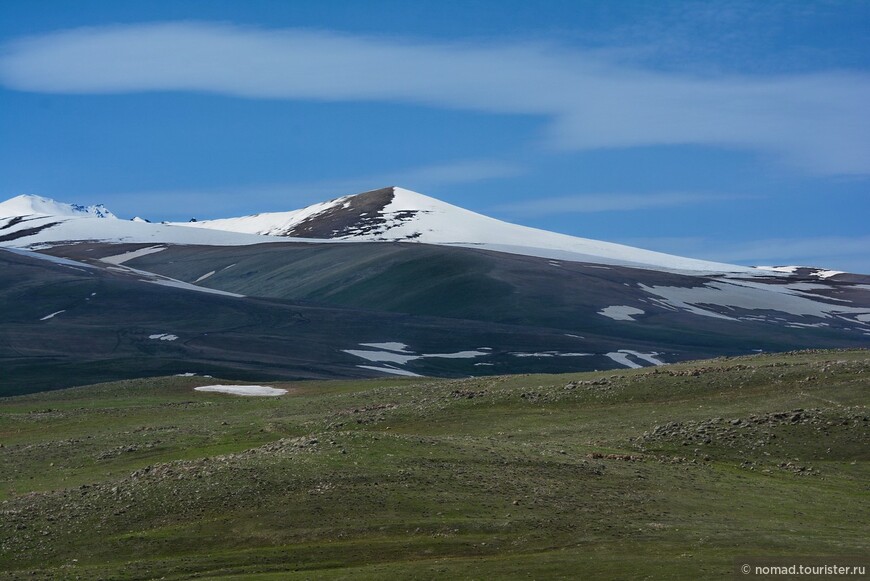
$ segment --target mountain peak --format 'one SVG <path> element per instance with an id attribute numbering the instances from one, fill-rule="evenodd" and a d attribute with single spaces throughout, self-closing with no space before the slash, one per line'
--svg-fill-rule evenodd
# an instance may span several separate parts
<path id="1" fill-rule="evenodd" d="M 301 210 L 298 216 L 282 230 L 267 232 L 273 235 L 300 237 L 389 241 L 414 241 L 420 239 L 425 233 L 443 229 L 456 220 L 464 224 L 470 217 L 476 225 L 480 220 L 496 222 L 494 220 L 423 194 L 396 186 L 390 186 L 339 198 Z"/>
<path id="2" fill-rule="evenodd" d="M 418 242 L 432 244 L 473 247 L 509 253 L 563 260 L 677 270 L 713 272 L 735 272 L 752 270 L 746 267 L 680 257 L 596 240 L 585 239 L 504 222 L 401 187 L 389 186 L 315 204 L 299 210 L 177 224 L 183 226 L 274 236 L 355 241 Z"/>
<path id="3" fill-rule="evenodd" d="M 61 216 L 66 217 L 92 217 L 117 219 L 115 215 L 102 204 L 88 206 L 58 202 L 52 199 L 32 194 L 24 194 L 8 199 L 0 204 L 0 217 L 12 217 L 34 215 Z"/>

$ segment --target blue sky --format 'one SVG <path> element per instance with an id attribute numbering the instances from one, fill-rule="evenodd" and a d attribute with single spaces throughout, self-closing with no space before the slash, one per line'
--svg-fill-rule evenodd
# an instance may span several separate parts
<path id="1" fill-rule="evenodd" d="M 294 209 L 327 198 L 397 184 L 510 222 L 690 256 L 747 264 L 810 264 L 870 274 L 870 114 L 870 1 L 812 2 L 487 1 L 393 2 L 218 1 L 148 2 L 3 0 L 0 13 L 0 198 L 28 192 L 77 203 L 106 203 L 117 215 L 167 219 L 205 218 Z"/>

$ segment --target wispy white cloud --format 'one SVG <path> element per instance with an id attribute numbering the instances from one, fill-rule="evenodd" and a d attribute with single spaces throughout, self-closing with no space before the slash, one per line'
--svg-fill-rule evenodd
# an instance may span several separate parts
<path id="1" fill-rule="evenodd" d="M 838 71 L 761 78 L 730 75 L 693 75 L 647 70 L 613 60 L 618 51 L 585 52 L 555 44 L 537 43 L 502 44 L 426 42 L 403 39 L 388 39 L 301 30 L 268 30 L 227 25 L 183 22 L 79 29 L 13 41 L 0 50 L 0 83 L 17 90 L 60 93 L 118 93 L 144 91 L 200 91 L 255 98 L 337 101 L 360 100 L 402 102 L 496 113 L 540 115 L 550 121 L 546 134 L 550 144 L 567 150 L 671 144 L 696 144 L 748 149 L 768 153 L 806 171 L 822 174 L 870 174 L 870 116 L 866 115 L 866 103 L 870 101 L 870 74 Z"/>
<path id="2" fill-rule="evenodd" d="M 681 192 L 661 192 L 645 194 L 602 193 L 532 199 L 505 204 L 493 208 L 494 211 L 511 215 L 533 216 L 537 217 L 570 213 L 591 213 L 617 211 L 629 211 L 665 207 L 679 207 L 748 198 L 750 196 Z"/>

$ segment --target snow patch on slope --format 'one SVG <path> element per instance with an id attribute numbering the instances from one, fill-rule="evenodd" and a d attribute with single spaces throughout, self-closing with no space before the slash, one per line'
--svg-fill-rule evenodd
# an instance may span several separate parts
<path id="1" fill-rule="evenodd" d="M 380 367 L 365 365 L 357 365 L 357 367 L 381 372 L 394 375 L 414 377 L 422 377 L 421 375 L 407 370 L 394 368 L 390 367 Z"/>
<path id="2" fill-rule="evenodd" d="M 214 275 L 216 271 L 212 270 L 202 275 L 195 280 L 194 283 L 197 283 L 202 281 Z"/>
<path id="3" fill-rule="evenodd" d="M 760 270 L 766 270 L 776 272 L 786 273 L 791 274 L 796 272 L 801 267 L 797 266 L 757 266 L 756 268 Z"/>
<path id="4" fill-rule="evenodd" d="M 146 279 L 145 282 L 186 290 L 209 293 L 224 296 L 238 298 L 244 298 L 245 295 L 206 287 L 202 287 L 181 281 L 167 278 L 154 278 L 152 279 Z"/>
<path id="5" fill-rule="evenodd" d="M 625 321 L 635 321 L 634 316 L 644 314 L 644 310 L 629 306 L 623 305 L 616 305 L 614 306 L 609 306 L 599 311 L 598 314 L 608 317 L 614 320 Z"/>
<path id="6" fill-rule="evenodd" d="M 244 299 L 245 295 L 199 286 L 172 278 L 157 274 L 121 265 L 117 266 L 108 266 L 107 270 L 127 275 L 135 276 L 142 282 L 146 282 L 186 290 Z"/>
<path id="7" fill-rule="evenodd" d="M 361 346 L 367 347 L 371 347 L 377 349 L 381 349 L 403 353 L 412 353 L 407 350 L 409 346 L 403 343 L 395 342 L 384 342 L 380 343 L 360 343 Z"/>
<path id="8" fill-rule="evenodd" d="M 847 274 L 843 271 L 831 270 L 820 270 L 811 274 L 821 279 L 826 279 L 838 275 L 843 274 Z"/>
<path id="9" fill-rule="evenodd" d="M 843 271 L 831 270 L 816 267 L 791 265 L 789 266 L 757 266 L 756 269 L 781 273 L 793 274 L 797 273 L 801 270 L 811 271 L 808 275 L 822 279 L 826 279 L 838 275 L 847 273 Z"/>
<path id="10" fill-rule="evenodd" d="M 354 350 L 343 350 L 344 352 L 356 357 L 364 359 L 373 362 L 385 362 L 394 363 L 402 365 L 421 358 L 419 355 L 405 355 L 397 353 L 384 351 Z"/>
<path id="11" fill-rule="evenodd" d="M 165 250 L 166 246 L 153 246 L 123 253 L 116 255 L 104 257 L 100 259 L 103 262 L 111 264 L 119 265 L 130 260 Z"/>
<path id="12" fill-rule="evenodd" d="M 62 313 L 65 312 L 65 308 L 64 310 L 60 310 L 45 316 L 39 319 L 41 321 L 49 320 Z"/>
<path id="13" fill-rule="evenodd" d="M 32 251 L 16 248 L 5 247 L 7 248 L 0 248 L 1 250 L 15 254 L 64 266 L 79 270 L 86 269 L 95 269 L 95 266 L 80 262 L 68 259 Z"/>
<path id="14" fill-rule="evenodd" d="M 651 294 L 662 298 L 670 305 L 699 315 L 735 321 L 740 319 L 706 309 L 701 306 L 717 306 L 749 310 L 776 311 L 787 313 L 792 315 L 830 318 L 836 315 L 856 315 L 867 313 L 867 308 L 841 306 L 821 301 L 798 290 L 790 288 L 786 285 L 771 285 L 758 282 L 733 280 L 728 282 L 718 281 L 710 281 L 699 287 L 650 286 L 639 284 L 640 288 Z"/>

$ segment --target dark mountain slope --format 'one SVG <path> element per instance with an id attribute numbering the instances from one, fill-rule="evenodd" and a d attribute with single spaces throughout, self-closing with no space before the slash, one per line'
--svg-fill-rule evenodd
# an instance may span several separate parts
<path id="1" fill-rule="evenodd" d="M 814 306 L 808 297 L 831 309 L 870 305 L 870 292 L 859 282 L 826 281 L 824 286 L 810 276 L 776 277 L 762 285 L 755 280 L 725 279 L 648 270 L 560 261 L 471 249 L 414 244 L 360 243 L 351 245 L 287 243 L 237 247 L 211 247 L 175 246 L 125 263 L 135 267 L 225 291 L 365 309 L 561 329 L 574 334 L 595 334 L 628 341 L 658 341 L 661 349 L 670 350 L 671 346 L 692 350 L 701 346 L 728 346 L 740 353 L 750 349 L 780 350 L 811 346 L 856 346 L 866 342 L 865 325 L 858 319 L 836 316 L 810 317 L 777 310 L 779 301 L 793 311 L 795 296 L 775 292 L 790 285 L 811 289 L 799 297 L 801 310 Z M 772 304 L 766 310 L 703 303 L 717 298 L 698 295 L 703 309 L 678 308 L 651 293 L 650 289 L 696 289 L 700 294 L 722 288 L 746 302 L 740 293 L 751 292 L 750 300 L 758 301 L 757 294 Z M 55 253 L 81 257 L 124 250 L 97 244 L 54 249 Z M 601 313 L 611 306 L 630 307 L 642 312 L 627 320 Z"/>
<path id="2" fill-rule="evenodd" d="M 328 244 L 275 243 L 243 247 L 174 246 L 124 263 L 130 266 L 222 290 L 275 298 L 311 301 L 320 304 L 558 329 L 574 334 L 603 336 L 626 342 L 657 342 L 660 351 L 688 351 L 725 348 L 727 352 L 747 352 L 754 349 L 783 350 L 814 346 L 842 347 L 866 344 L 870 328 L 851 310 L 870 312 L 870 293 L 857 275 L 855 281 L 820 280 L 808 274 L 745 279 L 690 275 L 650 270 L 560 261 L 471 249 L 416 244 L 382 243 Z M 55 248 L 52 252 L 80 258 L 116 254 L 139 246 L 82 245 Z M 663 300 L 660 294 L 693 293 L 698 297 L 693 303 Z M 637 313 L 625 318 L 606 309 L 615 307 L 636 309 Z M 819 309 L 818 316 L 801 315 L 815 309 Z M 728 305 L 741 303 L 754 308 Z"/>
<path id="3" fill-rule="evenodd" d="M 227 296 L 170 286 L 172 281 L 148 278 L 145 274 L 118 267 L 88 267 L 79 263 L 61 264 L 0 249 L 0 367 L 0 396 L 53 389 L 107 380 L 190 372 L 253 380 L 311 378 L 363 377 L 410 373 L 447 376 L 517 372 L 609 368 L 615 364 L 606 354 L 624 347 L 624 343 L 605 337 L 570 338 L 562 330 L 316 306 L 272 299 Z M 360 346 L 360 343 L 400 342 L 406 344 L 398 364 L 387 350 Z M 564 353 L 587 352 L 591 355 L 558 357 L 523 357 L 515 354 L 548 351 Z M 699 349 L 673 357 L 687 358 L 705 350 Z M 654 344 L 640 344 L 648 351 Z"/>

